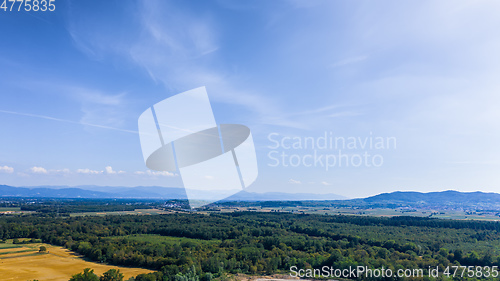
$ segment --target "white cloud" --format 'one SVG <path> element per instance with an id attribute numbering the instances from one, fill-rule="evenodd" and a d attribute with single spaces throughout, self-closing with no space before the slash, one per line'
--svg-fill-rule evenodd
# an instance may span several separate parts
<path id="1" fill-rule="evenodd" d="M 62 169 L 53 169 L 47 170 L 46 168 L 39 166 L 34 166 L 29 169 L 29 173 L 36 174 L 69 174 L 71 173 L 70 169 L 66 168 Z M 7 173 L 12 173 L 14 172 L 14 168 L 7 166 L 0 166 L 0 172 Z M 29 174 L 21 172 L 16 173 L 21 176 L 29 176 Z"/>
<path id="2" fill-rule="evenodd" d="M 123 174 L 126 172 L 124 171 L 114 171 L 112 167 L 111 166 L 107 166 L 106 168 L 105 166 L 105 170 L 107 174 Z"/>
<path id="3" fill-rule="evenodd" d="M 177 176 L 175 175 L 177 174 L 166 171 L 153 171 L 149 170 L 146 172 L 148 175 L 157 176 L 170 176 L 168 177 Z"/>
<path id="4" fill-rule="evenodd" d="M 289 182 L 291 184 L 302 184 L 302 182 L 298 180 L 290 179 Z"/>
<path id="5" fill-rule="evenodd" d="M 69 174 L 72 172 L 69 169 L 65 168 L 64 169 L 56 170 L 50 170 L 47 172 L 51 173 L 64 174 Z"/>
<path id="6" fill-rule="evenodd" d="M 105 170 L 107 174 L 116 174 L 115 170 L 114 172 L 111 166 L 107 166 L 106 168 L 105 166 Z"/>
<path id="7" fill-rule="evenodd" d="M 101 174 L 104 172 L 102 171 L 92 170 L 87 168 L 85 169 L 79 169 L 75 172 L 82 174 Z"/>
<path id="8" fill-rule="evenodd" d="M 47 174 L 48 172 L 45 168 L 41 167 L 33 166 L 35 167 L 30 168 L 31 173 L 38 174 Z"/>
<path id="9" fill-rule="evenodd" d="M 147 171 L 137 171 L 133 173 L 136 175 L 140 175 L 157 176 L 162 176 L 173 177 L 178 175 L 176 174 L 171 172 L 165 171 L 155 171 L 149 170 Z"/>
<path id="10" fill-rule="evenodd" d="M 14 168 L 7 166 L 0 166 L 0 172 L 6 173 L 10 173 L 10 174 L 14 172 Z"/>
<path id="11" fill-rule="evenodd" d="M 327 186 L 331 185 L 331 184 L 325 181 L 322 181 L 321 184 Z"/>

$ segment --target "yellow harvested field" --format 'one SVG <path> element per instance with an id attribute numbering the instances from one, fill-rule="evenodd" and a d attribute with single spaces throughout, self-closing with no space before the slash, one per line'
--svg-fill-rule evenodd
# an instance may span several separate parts
<path id="1" fill-rule="evenodd" d="M 64 248 L 42 243 L 35 243 L 33 244 L 25 244 L 18 248 L 4 248 L 0 249 L 0 280 L 6 280 L 25 281 L 35 279 L 41 281 L 66 281 L 70 279 L 72 275 L 82 272 L 84 268 L 92 268 L 96 274 L 100 276 L 105 272 L 112 268 L 119 269 L 124 275 L 124 280 L 142 273 L 148 273 L 153 271 L 140 268 L 131 268 L 115 266 L 85 261 L 81 256 Z M 44 245 L 47 249 L 47 253 L 42 253 L 38 252 L 40 246 Z"/>

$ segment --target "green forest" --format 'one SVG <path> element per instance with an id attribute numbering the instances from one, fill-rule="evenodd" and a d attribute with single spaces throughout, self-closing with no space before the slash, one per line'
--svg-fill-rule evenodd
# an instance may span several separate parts
<path id="1" fill-rule="evenodd" d="M 354 216 L 331 216 L 276 213 L 236 212 L 224 214 L 179 213 L 166 215 L 144 216 L 133 215 L 94 217 L 55 217 L 39 215 L 13 216 L 0 217 L 0 239 L 27 238 L 40 239 L 45 243 L 62 246 L 77 252 L 94 261 L 116 265 L 142 267 L 155 270 L 155 273 L 138 275 L 135 280 L 158 280 L 179 281 L 196 280 L 207 281 L 238 273 L 261 275 L 277 273 L 290 274 L 290 268 L 319 269 L 325 265 L 340 269 L 361 265 L 371 268 L 409 269 L 422 268 L 426 275 L 429 268 L 439 267 L 441 272 L 448 266 L 456 265 L 473 266 L 500 266 L 500 223 L 494 222 L 445 220 L 411 217 L 399 217 L 385 218 Z M 364 278 L 358 280 L 411 280 L 411 278 Z M 456 277 L 453 280 L 476 280 Z M 425 277 L 417 280 L 437 280 Z M 447 280 L 444 275 L 436 279 Z"/>

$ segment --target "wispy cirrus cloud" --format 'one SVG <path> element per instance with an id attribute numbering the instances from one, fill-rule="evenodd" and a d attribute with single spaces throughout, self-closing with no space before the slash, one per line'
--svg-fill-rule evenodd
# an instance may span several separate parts
<path id="1" fill-rule="evenodd" d="M 132 39 L 122 37 L 120 32 L 108 32 L 104 37 L 98 26 L 92 23 L 93 18 L 81 19 L 77 22 L 70 21 L 67 28 L 74 40 L 82 51 L 91 57 L 97 54 L 111 54 L 120 56 L 145 70 L 154 81 L 162 83 L 169 92 L 176 93 L 201 86 L 207 86 L 211 99 L 217 102 L 232 104 L 246 109 L 252 115 L 247 119 L 253 122 L 289 127 L 306 127 L 289 120 L 275 117 L 284 115 L 284 111 L 281 107 L 279 101 L 267 94 L 249 87 L 244 78 L 240 77 L 227 67 L 218 52 L 220 35 L 216 20 L 209 14 L 197 14 L 192 11 L 181 8 L 169 2 L 153 0 L 144 2 L 135 7 L 138 12 L 134 17 L 140 25 L 131 27 Z M 221 62 L 218 67 L 213 63 L 214 59 Z M 98 23 L 107 19 L 96 19 Z M 115 24 L 109 23 L 112 29 Z M 116 27 L 118 31 L 123 27 Z M 167 17 L 164 11 L 168 11 Z"/>
<path id="2" fill-rule="evenodd" d="M 332 68 L 344 66 L 352 64 L 359 63 L 368 59 L 368 56 L 362 55 L 364 56 L 361 56 L 349 57 L 336 62 L 331 65 Z"/>
<path id="3" fill-rule="evenodd" d="M 106 126 L 119 128 L 124 126 L 124 122 L 126 118 L 125 99 L 126 95 L 125 93 L 113 94 L 105 94 L 99 91 L 84 89 L 74 89 L 73 92 L 77 95 L 73 95 L 81 102 L 81 110 L 83 114 L 80 120 L 80 123 L 85 124 L 101 124 L 102 126 Z"/>
<path id="4" fill-rule="evenodd" d="M 10 84 L 10 91 L 24 91 L 28 93 L 41 93 L 49 99 L 55 101 L 46 108 L 45 114 L 39 114 L 45 111 L 40 108 L 23 110 L 23 102 L 15 106 L 9 106 L 5 105 L 0 108 L 0 113 L 4 113 L 20 115 L 41 118 L 49 120 L 78 124 L 88 127 L 127 131 L 132 133 L 132 130 L 125 129 L 129 126 L 130 112 L 131 104 L 129 100 L 129 95 L 126 91 L 117 86 L 118 90 L 104 90 L 99 86 L 90 86 L 72 79 L 55 78 L 49 73 L 44 76 L 43 69 L 34 69 L 37 73 L 41 73 L 34 78 L 26 76 L 15 77 L 16 84 Z M 13 72 L 25 72 L 27 67 L 22 65 L 15 65 Z M 71 119 L 58 117 L 68 113 L 68 108 L 72 108 L 71 115 Z M 58 116 L 50 116 L 57 113 Z"/>
<path id="5" fill-rule="evenodd" d="M 37 118 L 55 121 L 68 123 L 81 125 L 110 130 L 119 131 L 129 133 L 138 134 L 138 132 L 136 131 L 123 129 L 109 126 L 94 124 L 89 123 L 80 121 L 75 121 L 64 119 L 43 115 L 12 111 L 6 110 L 1 110 L 0 108 L 0 113 L 1 113 L 24 116 Z"/>

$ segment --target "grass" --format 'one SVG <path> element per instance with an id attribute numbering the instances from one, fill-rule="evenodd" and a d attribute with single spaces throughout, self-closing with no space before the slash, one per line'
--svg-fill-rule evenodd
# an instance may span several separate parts
<path id="1" fill-rule="evenodd" d="M 19 248 L 23 247 L 23 246 L 11 244 L 9 243 L 0 243 L 0 250 L 3 249 Z"/>
<path id="2" fill-rule="evenodd" d="M 13 245 L 11 241 L 7 241 L 8 243 L 4 244 L 0 244 L 4 249 L 0 254 L 0 276 L 9 276 L 8 280 L 19 281 L 33 280 L 34 279 L 42 281 L 70 280 L 71 276 L 77 273 L 82 272 L 84 268 L 92 268 L 97 275 L 101 275 L 105 272 L 112 268 L 119 269 L 124 275 L 124 281 L 138 274 L 152 272 L 150 270 L 139 268 L 132 268 L 122 267 L 90 262 L 85 260 L 79 255 L 61 247 L 40 243 Z M 38 253 L 39 249 L 42 245 L 47 248 L 47 252 L 43 253 Z"/>
<path id="3" fill-rule="evenodd" d="M 33 250 L 31 249 L 24 249 L 26 250 L 10 251 L 4 252 L 0 252 L 0 256 L 3 255 L 14 254 L 26 252 L 33 252 Z"/>
<path id="4" fill-rule="evenodd" d="M 197 244 L 201 244 L 212 243 L 217 244 L 221 242 L 220 240 L 208 240 L 210 241 L 205 240 L 179 237 L 164 236 L 153 234 L 133 234 L 135 235 L 121 236 L 114 236 L 108 238 L 115 239 L 123 239 L 140 242 L 144 242 L 154 244 L 172 244 L 185 243 L 187 242 Z"/>
<path id="5" fill-rule="evenodd" d="M 133 211 L 123 211 L 101 212 L 89 212 L 71 213 L 70 215 L 71 217 L 88 216 L 97 216 L 118 215 L 154 215 L 170 213 L 167 211 L 165 211 L 157 209 L 137 209 Z"/>
<path id="6" fill-rule="evenodd" d="M 21 208 L 17 207 L 0 207 L 0 214 L 1 212 L 14 211 L 21 211 Z"/>
<path id="7" fill-rule="evenodd" d="M 500 221 L 500 217 L 496 215 L 496 212 L 488 213 L 477 213 L 467 214 L 466 212 L 458 210 L 442 210 L 420 209 L 408 210 L 402 209 L 376 208 L 372 209 L 354 208 L 314 207 L 303 207 L 300 206 L 296 207 L 278 207 L 263 208 L 259 211 L 270 212 L 274 211 L 287 212 L 296 212 L 309 214 L 330 215 L 346 215 L 369 216 L 382 217 L 405 216 L 430 217 L 444 219 L 469 220 L 496 221 Z M 222 210 L 228 212 L 235 210 Z"/>

